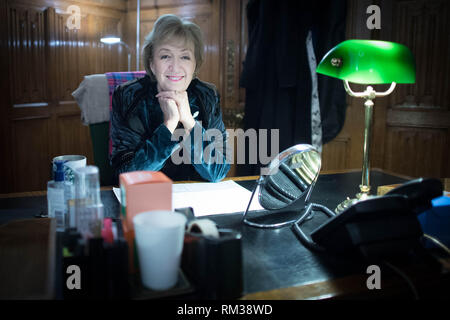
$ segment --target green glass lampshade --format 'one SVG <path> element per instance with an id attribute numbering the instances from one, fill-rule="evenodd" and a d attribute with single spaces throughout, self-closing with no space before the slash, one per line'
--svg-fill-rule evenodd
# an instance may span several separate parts
<path id="1" fill-rule="evenodd" d="M 372 40 L 346 40 L 335 47 L 326 54 L 316 69 L 318 73 L 348 81 L 354 83 L 364 84 L 403 83 L 415 83 L 415 63 L 414 58 L 410 50 L 404 45 L 392 42 Z"/>

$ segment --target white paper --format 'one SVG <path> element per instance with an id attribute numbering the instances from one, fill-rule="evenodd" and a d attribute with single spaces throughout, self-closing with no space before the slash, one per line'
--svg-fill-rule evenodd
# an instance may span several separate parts
<path id="1" fill-rule="evenodd" d="M 120 188 L 117 188 L 113 187 L 113 193 L 114 193 L 116 197 L 119 202 L 120 204 L 121 202 L 121 192 Z"/>
<path id="2" fill-rule="evenodd" d="M 252 193 L 234 181 L 230 180 L 216 183 L 194 183 L 172 184 L 172 208 L 177 208 L 192 207 L 194 211 L 194 215 L 197 217 L 208 215 L 223 214 L 239 212 L 243 212 L 246 210 Z M 260 210 L 264 209 L 259 204 L 255 197 L 249 210 Z M 113 188 L 113 191 L 120 203 L 120 188 Z"/>

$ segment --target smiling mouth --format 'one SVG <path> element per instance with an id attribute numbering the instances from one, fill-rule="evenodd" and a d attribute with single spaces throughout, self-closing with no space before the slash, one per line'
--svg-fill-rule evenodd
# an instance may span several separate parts
<path id="1" fill-rule="evenodd" d="M 177 82 L 183 79 L 183 76 L 166 76 L 170 81 Z"/>

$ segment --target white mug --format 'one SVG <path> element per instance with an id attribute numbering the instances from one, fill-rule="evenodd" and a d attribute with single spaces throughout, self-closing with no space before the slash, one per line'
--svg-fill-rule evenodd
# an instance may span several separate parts
<path id="1" fill-rule="evenodd" d="M 52 162 L 53 166 L 52 173 L 52 178 L 54 178 L 56 170 L 55 160 L 61 160 L 64 162 L 64 166 L 63 164 L 65 174 L 64 175 L 65 181 L 74 182 L 75 171 L 74 170 L 81 167 L 85 167 L 87 162 L 87 160 L 85 156 L 81 155 L 61 155 L 63 156 L 58 156 L 53 158 Z"/>

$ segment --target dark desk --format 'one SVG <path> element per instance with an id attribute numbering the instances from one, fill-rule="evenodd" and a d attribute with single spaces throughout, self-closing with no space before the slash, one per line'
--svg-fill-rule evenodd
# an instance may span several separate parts
<path id="1" fill-rule="evenodd" d="M 238 230 L 242 233 L 244 291 L 243 299 L 310 299 L 336 297 L 397 296 L 412 297 L 412 293 L 405 280 L 391 270 L 381 267 L 382 281 L 382 290 L 367 290 L 366 281 L 369 276 L 366 272 L 368 264 L 358 259 L 354 260 L 331 255 L 311 252 L 300 243 L 289 227 L 278 229 L 258 229 L 242 224 L 242 213 L 231 214 L 210 216 L 220 227 Z M 320 175 L 310 200 L 333 209 L 348 196 L 352 197 L 357 192 L 361 177 L 361 171 Z M 46 210 L 46 197 L 37 193 L 36 196 L 21 198 L 16 197 L 0 198 L 0 223 L 10 219 L 27 218 Z M 420 288 L 419 293 L 434 297 L 442 294 L 440 289 L 449 283 L 449 275 L 441 274 L 441 265 L 434 269 L 420 262 L 416 265 L 401 270 L 408 274 L 416 286 Z M 382 172 L 374 169 L 370 178 L 374 194 L 378 186 L 405 182 L 404 178 Z M 106 216 L 116 218 L 119 213 L 119 204 L 110 189 L 103 189 L 101 194 Z M 305 231 L 311 231 L 326 220 L 323 215 L 317 215 L 305 227 Z M 253 188 L 254 180 L 238 178 L 232 180 L 249 189 Z M 447 263 L 447 271 L 449 261 L 441 259 L 441 263 Z"/>

